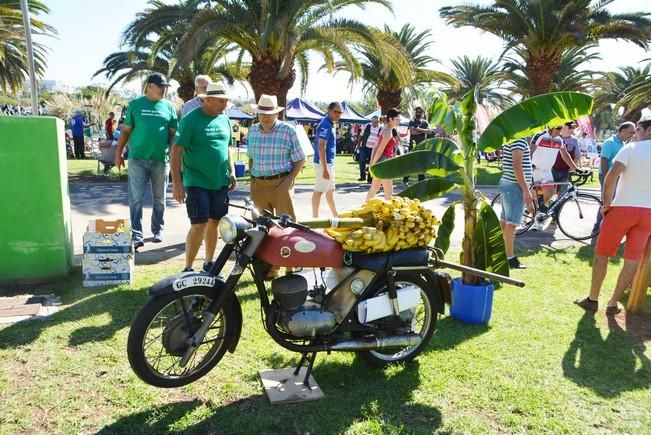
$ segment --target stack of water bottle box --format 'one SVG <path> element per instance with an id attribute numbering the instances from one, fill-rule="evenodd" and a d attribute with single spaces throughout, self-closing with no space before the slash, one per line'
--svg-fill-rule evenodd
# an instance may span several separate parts
<path id="1" fill-rule="evenodd" d="M 130 220 L 126 219 L 120 219 L 112 221 L 97 219 L 89 221 L 88 229 L 83 236 L 83 258 L 82 263 L 83 285 L 87 287 L 123 284 L 131 284 L 134 270 L 134 253 Z"/>

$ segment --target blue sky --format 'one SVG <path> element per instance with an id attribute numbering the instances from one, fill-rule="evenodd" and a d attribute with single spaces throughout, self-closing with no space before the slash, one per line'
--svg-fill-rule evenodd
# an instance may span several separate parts
<path id="1" fill-rule="evenodd" d="M 108 1 L 92 0 L 44 0 L 52 12 L 45 20 L 59 31 L 58 38 L 45 41 L 51 50 L 48 57 L 48 68 L 44 78 L 59 81 L 67 85 L 80 86 L 89 84 L 93 73 L 101 67 L 102 61 L 108 54 L 118 50 L 122 31 L 147 4 L 147 0 L 112 0 Z M 437 12 L 441 6 L 468 3 L 460 0 L 394 0 L 394 14 L 380 8 L 368 8 L 361 13 L 356 7 L 349 10 L 352 17 L 369 24 L 380 26 L 386 23 L 396 30 L 408 21 L 419 30 L 431 29 L 432 33 L 431 55 L 442 62 L 441 70 L 446 70 L 450 64 L 449 59 L 461 55 L 498 57 L 502 50 L 502 42 L 496 37 L 471 28 L 456 29 L 444 24 Z M 319 101 L 361 98 L 361 86 L 357 85 L 350 89 L 347 76 L 343 73 L 335 77 L 315 71 L 311 74 L 305 98 Z M 614 41 L 604 41 L 599 48 L 602 59 L 587 66 L 594 70 L 613 70 L 620 66 L 637 64 L 651 55 L 633 44 Z M 608 8 L 615 13 L 650 10 L 651 0 L 617 0 Z M 244 98 L 247 92 L 240 86 L 236 86 L 233 93 Z M 298 89 L 292 89 L 289 97 L 299 96 Z M 93 83 L 105 83 L 107 79 L 97 78 Z M 477 0 L 481 4 L 491 3 L 487 0 Z M 317 68 L 319 62 L 315 60 L 312 64 Z"/>

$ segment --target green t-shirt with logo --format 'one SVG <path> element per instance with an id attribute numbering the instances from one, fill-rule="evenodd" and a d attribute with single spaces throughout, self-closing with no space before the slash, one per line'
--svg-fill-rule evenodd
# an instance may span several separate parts
<path id="1" fill-rule="evenodd" d="M 156 160 L 166 162 L 168 158 L 170 129 L 176 129 L 178 124 L 177 114 L 173 106 L 168 100 L 162 99 L 156 102 L 151 101 L 144 95 L 131 101 L 128 106 L 124 124 L 133 128 L 129 138 L 129 159 L 144 160 Z"/>
<path id="2" fill-rule="evenodd" d="M 229 118 L 224 114 L 213 117 L 206 114 L 201 107 L 185 115 L 181 120 L 175 138 L 175 144 L 183 148 L 183 184 L 187 187 L 201 187 L 206 189 L 217 190 L 229 185 L 230 181 L 229 150 L 229 145 L 231 137 L 231 126 Z"/>

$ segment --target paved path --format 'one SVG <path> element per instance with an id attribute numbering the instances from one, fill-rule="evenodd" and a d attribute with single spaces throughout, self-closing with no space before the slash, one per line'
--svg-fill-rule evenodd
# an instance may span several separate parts
<path id="1" fill-rule="evenodd" d="M 112 181 L 73 181 L 69 183 L 75 253 L 79 262 L 82 251 L 82 236 L 90 219 L 109 219 L 129 218 L 127 183 Z M 185 238 L 189 225 L 184 205 L 180 205 L 172 198 L 170 185 L 167 194 L 167 207 L 165 215 L 165 227 L 164 242 L 156 244 L 151 242 L 153 235 L 149 232 L 151 215 L 151 194 L 147 192 L 143 216 L 143 228 L 145 232 L 145 245 L 136 257 L 137 263 L 153 263 L 172 258 L 183 258 Z M 546 232 L 538 233 L 530 231 L 518 239 L 517 247 L 533 248 L 543 245 L 551 245 L 558 247 L 580 243 L 569 240 L 555 228 L 550 228 Z M 336 202 L 340 211 L 360 206 L 363 203 L 369 184 L 346 184 L 338 186 L 336 193 Z M 298 219 L 311 217 L 311 203 L 312 185 L 298 185 L 296 189 L 295 202 Z M 445 196 L 425 203 L 440 217 L 452 202 L 461 200 L 459 193 L 451 193 Z M 239 186 L 231 195 L 231 202 L 240 204 L 249 194 L 249 183 Z M 462 231 L 463 212 L 458 212 L 452 242 L 453 246 L 460 246 Z M 483 186 L 479 188 L 490 200 L 497 192 L 496 186 Z M 321 211 L 322 216 L 328 216 L 327 207 L 323 199 Z M 398 192 L 403 186 L 396 186 Z M 201 251 L 198 258 L 203 258 Z"/>

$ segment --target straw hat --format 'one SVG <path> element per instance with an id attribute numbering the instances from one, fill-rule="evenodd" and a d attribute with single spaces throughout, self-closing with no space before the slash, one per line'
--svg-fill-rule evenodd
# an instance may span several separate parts
<path id="1" fill-rule="evenodd" d="M 273 95 L 262 94 L 260 97 L 257 105 L 251 105 L 257 114 L 276 114 L 285 109 L 278 106 L 277 97 Z"/>
<path id="2" fill-rule="evenodd" d="M 204 99 L 208 97 L 220 98 L 223 99 L 230 99 L 230 97 L 227 93 L 224 85 L 220 83 L 209 83 L 206 89 L 206 93 L 198 94 L 199 99 Z"/>

